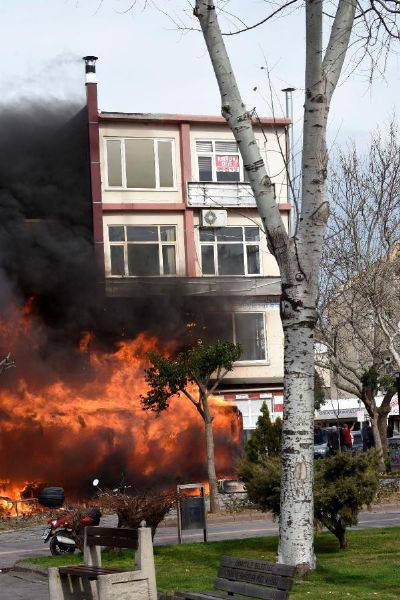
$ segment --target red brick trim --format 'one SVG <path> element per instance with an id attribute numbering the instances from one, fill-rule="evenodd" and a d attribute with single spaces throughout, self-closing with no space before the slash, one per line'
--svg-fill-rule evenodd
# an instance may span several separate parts
<path id="1" fill-rule="evenodd" d="M 192 179 L 190 139 L 190 125 L 187 123 L 180 123 L 180 153 L 182 198 L 186 209 L 184 213 L 184 230 L 185 252 L 186 276 L 192 277 L 196 277 L 196 253 L 195 248 L 194 225 L 193 209 L 187 207 L 187 183 Z"/>

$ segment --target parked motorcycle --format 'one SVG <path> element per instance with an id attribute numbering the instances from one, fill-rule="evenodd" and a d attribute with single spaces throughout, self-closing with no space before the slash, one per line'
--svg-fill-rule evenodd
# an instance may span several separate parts
<path id="1" fill-rule="evenodd" d="M 47 528 L 43 531 L 42 538 L 45 543 L 49 542 L 51 554 L 56 556 L 66 554 L 73 554 L 76 549 L 76 543 L 73 537 L 73 522 L 74 512 L 66 511 L 62 514 L 60 514 L 56 517 L 49 520 Z M 98 508 L 92 508 L 86 510 L 80 519 L 76 529 L 78 533 L 87 526 L 96 526 L 100 524 L 101 513 Z"/>

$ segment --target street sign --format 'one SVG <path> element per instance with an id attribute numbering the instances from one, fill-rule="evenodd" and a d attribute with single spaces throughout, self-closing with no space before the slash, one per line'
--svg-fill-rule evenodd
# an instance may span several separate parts
<path id="1" fill-rule="evenodd" d="M 364 410 L 358 410 L 357 413 L 357 420 L 359 423 L 363 423 L 365 419 Z"/>

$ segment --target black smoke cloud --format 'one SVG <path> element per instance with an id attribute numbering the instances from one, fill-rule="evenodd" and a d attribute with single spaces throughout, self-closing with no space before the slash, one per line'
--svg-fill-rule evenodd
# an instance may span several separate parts
<path id="1" fill-rule="evenodd" d="M 173 299 L 167 296 L 134 300 L 107 299 L 97 280 L 93 250 L 91 206 L 89 178 L 86 108 L 74 103 L 58 101 L 31 104 L 22 101 L 14 105 L 2 107 L 0 119 L 0 210 L 0 300 L 7 301 L 11 290 L 21 302 L 35 295 L 35 309 L 48 327 L 52 339 L 65 338 L 62 342 L 76 340 L 85 329 L 95 331 L 99 340 L 111 340 L 120 336 L 132 336 L 140 330 L 146 329 L 160 336 L 176 335 L 186 319 L 183 300 L 175 289 Z"/>

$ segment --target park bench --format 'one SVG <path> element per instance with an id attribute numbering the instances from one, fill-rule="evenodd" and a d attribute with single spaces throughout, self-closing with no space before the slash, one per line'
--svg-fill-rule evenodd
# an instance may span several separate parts
<path id="1" fill-rule="evenodd" d="M 98 527 L 86 527 L 84 533 L 84 564 L 49 568 L 49 590 L 50 600 L 126 600 L 157 600 L 156 582 L 151 528 L 146 528 L 144 521 L 139 529 L 110 528 Z M 135 561 L 137 569 L 128 571 L 114 568 L 105 568 L 101 566 L 101 547 L 122 548 L 136 549 Z"/>
<path id="2" fill-rule="evenodd" d="M 245 596 L 265 600 L 285 600 L 289 598 L 289 591 L 292 586 L 295 573 L 295 567 L 249 559 L 223 556 L 220 565 L 214 585 L 215 590 L 220 590 L 225 593 L 219 593 L 215 591 L 198 593 L 188 592 L 175 592 L 173 598 L 181 600 L 214 600 L 236 596 Z"/>

